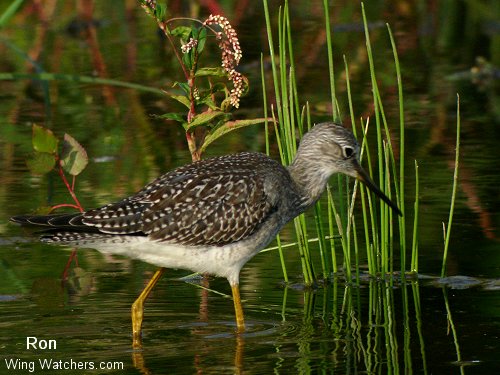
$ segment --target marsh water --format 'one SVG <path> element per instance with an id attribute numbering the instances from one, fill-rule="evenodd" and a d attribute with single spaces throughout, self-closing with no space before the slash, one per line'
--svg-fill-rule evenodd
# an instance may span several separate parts
<path id="1" fill-rule="evenodd" d="M 25 163 L 32 151 L 32 124 L 47 126 L 59 137 L 68 132 L 86 148 L 90 164 L 76 180 L 76 193 L 84 208 L 97 207 L 131 194 L 165 171 L 191 161 L 182 127 L 152 116 L 183 109 L 166 96 L 144 90 L 78 82 L 73 79 L 41 81 L 1 77 L 0 100 L 0 373 L 213 374 L 363 373 L 492 374 L 500 372 L 500 277 L 498 140 L 500 136 L 500 10 L 497 2 L 410 2 L 371 1 L 366 6 L 379 85 L 389 123 L 397 143 L 399 112 L 393 59 L 385 23 L 391 24 L 400 56 L 405 100 L 407 205 L 408 224 L 413 222 L 414 160 L 418 160 L 420 182 L 419 275 L 403 281 L 397 276 L 390 282 L 362 276 L 359 285 L 334 276 L 312 286 L 304 285 L 297 246 L 286 247 L 285 256 L 289 282 L 285 283 L 278 251 L 270 250 L 257 255 L 243 268 L 240 286 L 248 331 L 236 335 L 231 290 L 225 279 L 197 277 L 183 270 L 168 270 L 146 303 L 142 350 L 132 350 L 130 306 L 156 270 L 154 265 L 88 250 L 78 250 L 39 243 L 34 236 L 7 221 L 11 215 L 29 213 L 72 200 L 57 174 L 33 175 Z M 92 10 L 87 2 L 26 2 L 0 30 L 0 73 L 59 73 L 82 76 L 98 76 L 171 90 L 173 82 L 182 78 L 180 68 L 154 23 L 135 2 L 97 2 Z M 332 119 L 322 3 L 293 1 L 290 5 L 299 94 L 303 103 L 309 102 L 314 123 Z M 210 2 L 201 7 L 195 2 L 171 1 L 171 15 L 203 18 L 221 8 L 238 32 L 243 52 L 241 71 L 249 78 L 250 90 L 235 113 L 236 118 L 263 117 L 260 54 L 269 52 L 261 2 Z M 337 98 L 345 126 L 350 126 L 343 57 L 348 61 L 356 117 L 373 117 L 370 77 L 359 3 L 337 0 L 331 7 Z M 447 222 L 453 181 L 457 93 L 460 97 L 462 138 L 459 180 L 446 278 L 439 278 L 443 251 L 443 222 Z M 264 127 L 257 125 L 232 132 L 208 147 L 206 156 L 249 150 L 265 151 Z M 268 101 L 273 95 L 269 62 L 264 61 Z M 217 66 L 220 54 L 215 46 L 207 55 L 205 63 Z M 282 230 L 282 243 L 295 242 L 292 225 Z M 279 3 L 270 2 L 271 18 L 276 22 Z M 318 249 L 312 244 L 315 266 L 319 269 Z M 271 136 L 271 153 L 277 158 L 277 148 Z M 34 69 L 27 56 L 37 62 Z M 9 2 L 0 2 L 2 11 Z"/>

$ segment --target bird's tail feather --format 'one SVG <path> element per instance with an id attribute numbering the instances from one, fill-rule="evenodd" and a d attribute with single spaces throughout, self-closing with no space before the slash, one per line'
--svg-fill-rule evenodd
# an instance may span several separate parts
<path id="1" fill-rule="evenodd" d="M 74 231 L 82 230 L 89 231 L 91 228 L 83 223 L 83 213 L 74 213 L 72 214 L 63 214 L 41 215 L 24 215 L 14 216 L 10 218 L 11 221 L 25 226 L 32 226 L 47 229 L 58 229 L 62 230 L 66 229 Z"/>

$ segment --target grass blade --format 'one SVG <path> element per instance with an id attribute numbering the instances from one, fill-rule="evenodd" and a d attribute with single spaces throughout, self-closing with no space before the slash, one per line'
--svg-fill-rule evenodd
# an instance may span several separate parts
<path id="1" fill-rule="evenodd" d="M 452 193 L 448 223 L 446 230 L 446 234 L 445 238 L 443 260 L 441 272 L 441 277 L 446 277 L 446 267 L 451 229 L 454 211 L 458 181 L 459 154 L 460 148 L 460 99 L 458 94 L 457 96 L 457 114 L 456 137 L 456 144 L 455 163 L 453 181 Z"/>

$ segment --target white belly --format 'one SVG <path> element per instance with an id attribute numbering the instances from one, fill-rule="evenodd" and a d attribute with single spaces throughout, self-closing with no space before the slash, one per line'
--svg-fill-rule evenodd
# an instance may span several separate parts
<path id="1" fill-rule="evenodd" d="M 132 236 L 119 236 L 111 242 L 87 239 L 74 245 L 81 248 L 92 248 L 106 254 L 120 255 L 141 260 L 160 267 L 189 270 L 200 273 L 206 273 L 227 278 L 232 285 L 239 283 L 239 273 L 244 264 L 259 251 L 263 244 L 256 249 L 256 244 L 242 242 L 219 247 L 215 246 L 205 247 L 189 247 L 159 242 L 150 240 L 146 237 Z"/>

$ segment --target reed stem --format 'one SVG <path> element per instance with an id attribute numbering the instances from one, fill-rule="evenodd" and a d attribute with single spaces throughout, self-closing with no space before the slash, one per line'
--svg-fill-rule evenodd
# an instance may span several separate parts
<path id="1" fill-rule="evenodd" d="M 446 230 L 446 234 L 445 238 L 444 247 L 443 260 L 441 272 L 441 277 L 446 277 L 446 267 L 450 237 L 454 211 L 456 196 L 458 181 L 459 156 L 460 150 L 460 99 L 457 93 L 457 113 L 456 136 L 455 161 L 454 171 L 452 192 L 448 223 Z"/>

